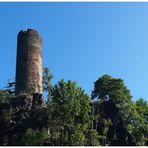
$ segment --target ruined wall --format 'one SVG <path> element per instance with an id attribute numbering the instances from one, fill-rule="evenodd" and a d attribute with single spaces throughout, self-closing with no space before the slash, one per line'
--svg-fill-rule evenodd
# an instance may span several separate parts
<path id="1" fill-rule="evenodd" d="M 16 86 L 15 91 L 16 95 L 20 94 L 22 92 L 27 92 L 32 93 L 30 94 L 37 93 L 42 94 L 42 51 L 41 44 L 42 46 L 42 41 L 41 37 L 38 32 L 32 29 L 28 29 L 27 31 L 20 31 L 17 38 L 17 52 L 16 71 Z"/>

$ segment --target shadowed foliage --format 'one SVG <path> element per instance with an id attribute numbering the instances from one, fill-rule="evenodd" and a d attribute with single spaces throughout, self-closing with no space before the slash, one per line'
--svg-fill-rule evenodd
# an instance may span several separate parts
<path id="1" fill-rule="evenodd" d="M 91 98 L 89 96 L 83 89 L 77 86 L 76 82 L 70 80 L 66 82 L 63 79 L 53 85 L 52 85 L 51 81 L 53 77 L 48 68 L 44 68 L 43 81 L 43 87 L 47 97 L 45 98 L 46 102 L 44 102 L 42 95 L 37 93 L 32 94 L 26 93 L 15 96 L 10 95 L 6 91 L 0 90 L 0 145 L 19 146 L 92 146 L 96 146 L 100 145 L 105 146 L 144 146 L 148 145 L 148 102 L 141 98 L 135 102 L 133 101 L 130 92 L 125 85 L 122 79 L 114 78 L 108 75 L 105 75 L 100 78 L 94 83 L 94 87 Z"/>

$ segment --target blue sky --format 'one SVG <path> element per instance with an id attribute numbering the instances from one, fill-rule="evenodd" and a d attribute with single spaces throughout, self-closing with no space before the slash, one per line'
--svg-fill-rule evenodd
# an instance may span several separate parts
<path id="1" fill-rule="evenodd" d="M 15 78 L 16 50 L 16 38 L 19 31 L 26 28 L 33 28 L 39 31 L 43 39 L 43 66 L 48 66 L 48 67 L 54 75 L 53 84 L 61 79 L 76 81 L 78 85 L 84 89 L 90 95 L 93 88 L 93 83 L 100 77 L 105 74 L 108 74 L 114 77 L 123 79 L 128 89 L 130 90 L 134 100 L 136 100 L 141 97 L 148 100 L 148 3 L 106 3 L 108 2 L 102 3 L 79 3 L 55 3 L 51 2 L 45 3 L 21 3 L 4 3 L 0 2 L 0 17 L 1 21 L 0 26 L 0 49 L 1 53 L 0 60 L 0 88 L 3 88 L 7 83 L 8 78 Z"/>

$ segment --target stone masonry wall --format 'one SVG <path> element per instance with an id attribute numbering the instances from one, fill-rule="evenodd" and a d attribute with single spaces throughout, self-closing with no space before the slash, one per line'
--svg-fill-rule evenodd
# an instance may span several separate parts
<path id="1" fill-rule="evenodd" d="M 17 42 L 17 53 L 16 72 L 16 89 L 15 91 L 16 95 L 17 95 L 24 92 L 31 93 L 31 94 L 36 93 L 42 94 L 42 51 L 41 44 L 42 46 L 42 41 L 41 37 L 38 32 L 32 29 L 28 29 L 27 31 L 20 31 L 18 35 Z"/>

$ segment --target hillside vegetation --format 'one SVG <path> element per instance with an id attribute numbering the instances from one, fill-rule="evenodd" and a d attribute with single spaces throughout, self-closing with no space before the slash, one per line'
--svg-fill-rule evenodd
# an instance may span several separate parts
<path id="1" fill-rule="evenodd" d="M 33 97 L 29 94 L 20 94 L 19 96 L 9 95 L 6 91 L 0 90 L 0 145 L 8 145 L 12 146 L 16 145 L 23 146 L 61 146 L 133 146 L 148 146 L 148 102 L 141 97 L 137 101 L 133 101 L 130 92 L 125 85 L 123 80 L 118 78 L 114 78 L 108 75 L 104 75 L 94 82 L 94 88 L 90 97 L 82 88 L 77 86 L 76 82 L 71 81 L 65 82 L 63 79 L 54 85 L 50 84 L 53 77 L 48 68 L 44 68 L 43 81 L 43 88 L 47 95 L 44 97 L 46 101 L 44 105 L 40 102 L 39 94 L 34 94 Z"/>

